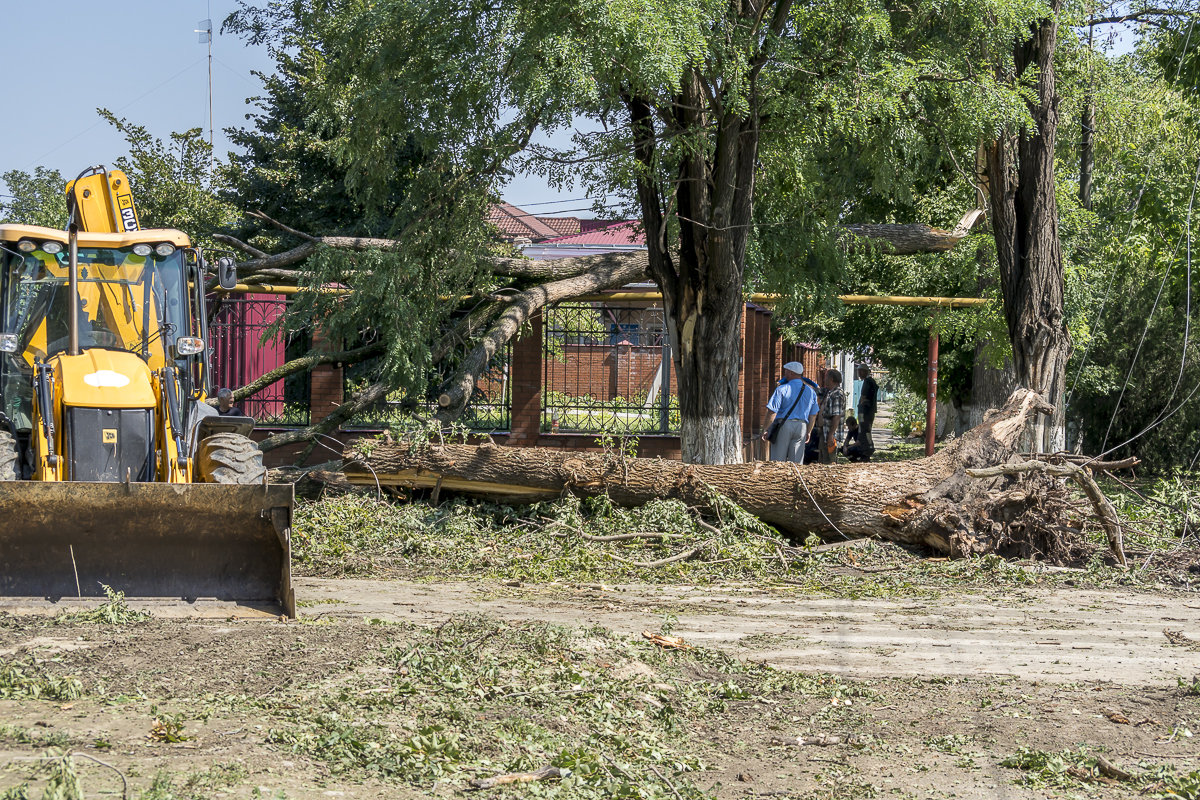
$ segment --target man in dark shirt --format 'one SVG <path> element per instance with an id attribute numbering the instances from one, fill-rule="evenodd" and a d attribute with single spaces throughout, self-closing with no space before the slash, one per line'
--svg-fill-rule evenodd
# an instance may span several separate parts
<path id="1" fill-rule="evenodd" d="M 238 406 L 233 404 L 233 394 L 231 390 L 227 388 L 220 388 L 217 393 L 218 405 L 218 414 L 224 416 L 244 416 L 242 409 Z"/>
<path id="2" fill-rule="evenodd" d="M 865 365 L 859 365 L 856 370 L 858 378 L 862 381 L 857 408 L 861 442 L 860 447 L 865 456 L 864 460 L 868 460 L 875 449 L 872 431 L 877 408 L 878 384 L 870 375 L 870 369 Z"/>

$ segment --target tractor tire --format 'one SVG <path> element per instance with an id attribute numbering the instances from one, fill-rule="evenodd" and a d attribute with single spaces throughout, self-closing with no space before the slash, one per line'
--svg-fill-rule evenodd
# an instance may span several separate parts
<path id="1" fill-rule="evenodd" d="M 16 441 L 8 431 L 0 431 L 0 481 L 14 481 L 18 479 L 19 454 Z"/>
<path id="2" fill-rule="evenodd" d="M 223 484 L 250 485 L 262 483 L 266 474 L 261 452 L 250 438 L 236 433 L 218 433 L 201 440 L 197 452 L 195 471 L 198 482 Z"/>

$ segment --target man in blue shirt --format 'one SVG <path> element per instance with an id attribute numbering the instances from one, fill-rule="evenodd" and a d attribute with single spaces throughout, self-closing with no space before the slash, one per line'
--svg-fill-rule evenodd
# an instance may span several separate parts
<path id="1" fill-rule="evenodd" d="M 801 378 L 804 369 L 802 363 L 793 361 L 783 365 L 784 377 L 772 395 L 767 405 L 768 415 L 762 437 L 766 441 L 773 421 L 778 417 L 782 423 L 770 448 L 770 460 L 803 463 L 804 447 L 819 409 L 815 391 Z"/>

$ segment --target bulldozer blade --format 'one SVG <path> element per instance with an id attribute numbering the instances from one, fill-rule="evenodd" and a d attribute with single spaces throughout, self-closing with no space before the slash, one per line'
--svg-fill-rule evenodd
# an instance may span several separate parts
<path id="1" fill-rule="evenodd" d="M 214 599 L 263 608 L 294 618 L 296 614 L 290 567 L 290 533 L 293 492 L 292 485 L 252 485 L 0 481 L 0 597 L 50 598 L 103 597 L 105 585 L 130 597 L 183 600 Z"/>

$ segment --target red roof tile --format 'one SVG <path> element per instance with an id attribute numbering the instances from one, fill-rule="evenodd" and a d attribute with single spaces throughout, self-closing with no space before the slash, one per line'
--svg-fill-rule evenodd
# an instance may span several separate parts
<path id="1" fill-rule="evenodd" d="M 585 233 L 594 230 L 607 227 L 618 224 L 633 221 L 631 220 L 616 220 L 594 219 L 580 219 L 580 231 Z"/>
<path id="2" fill-rule="evenodd" d="M 597 245 L 606 245 L 645 246 L 645 237 L 639 223 L 631 221 L 612 224 L 605 227 L 570 236 L 563 236 L 547 240 L 542 244 Z"/>
<path id="3" fill-rule="evenodd" d="M 560 232 L 541 221 L 536 217 L 510 204 L 503 202 L 491 208 L 489 215 L 489 221 L 498 228 L 506 239 L 512 239 L 523 237 L 536 241 L 559 236 Z"/>
<path id="4" fill-rule="evenodd" d="M 571 235 L 577 234 L 581 232 L 581 224 L 579 219 L 574 217 L 549 217 L 543 216 L 536 219 L 555 230 L 558 236 Z"/>

